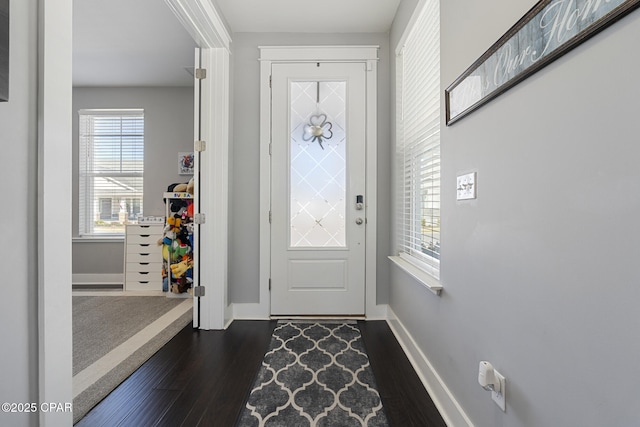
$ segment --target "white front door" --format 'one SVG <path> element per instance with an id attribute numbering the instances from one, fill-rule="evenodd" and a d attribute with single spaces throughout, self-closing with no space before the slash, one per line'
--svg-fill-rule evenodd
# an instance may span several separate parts
<path id="1" fill-rule="evenodd" d="M 363 315 L 365 311 L 365 211 L 366 67 L 364 63 L 298 63 L 294 64 L 272 64 L 271 181 L 271 315 Z"/>

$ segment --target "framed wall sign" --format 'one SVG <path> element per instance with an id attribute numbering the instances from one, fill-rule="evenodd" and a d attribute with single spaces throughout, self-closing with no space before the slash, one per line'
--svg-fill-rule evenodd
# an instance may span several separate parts
<path id="1" fill-rule="evenodd" d="M 178 152 L 178 169 L 179 175 L 190 175 L 194 173 L 194 152 Z"/>
<path id="2" fill-rule="evenodd" d="M 541 0 L 505 34 L 445 90 L 446 124 L 450 125 L 504 92 L 635 9 L 640 5 L 640 0 Z"/>
<path id="3" fill-rule="evenodd" d="M 8 101 L 9 83 L 9 0 L 0 0 L 0 101 Z"/>

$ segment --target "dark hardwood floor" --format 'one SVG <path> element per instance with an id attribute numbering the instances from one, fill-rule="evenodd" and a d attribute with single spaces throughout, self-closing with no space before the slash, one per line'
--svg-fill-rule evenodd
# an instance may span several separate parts
<path id="1" fill-rule="evenodd" d="M 358 322 L 372 369 L 374 373 L 385 411 L 392 426 L 405 427 L 403 426 L 446 427 L 445 423 L 405 354 L 388 325 L 385 321 L 372 321 L 368 322 Z"/>
<path id="2" fill-rule="evenodd" d="M 76 424 L 81 427 L 114 426 L 210 426 L 233 427 L 247 396 L 270 340 L 276 321 L 234 321 L 226 331 L 201 331 L 186 327 Z M 446 427 L 444 422 L 385 321 L 361 322 L 359 324 L 386 413 L 392 426 L 405 427 L 417 426 L 432 427 Z"/>

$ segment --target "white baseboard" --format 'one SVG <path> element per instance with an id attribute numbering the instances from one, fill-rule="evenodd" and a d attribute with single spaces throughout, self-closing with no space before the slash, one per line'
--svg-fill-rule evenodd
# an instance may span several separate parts
<path id="1" fill-rule="evenodd" d="M 266 308 L 263 304 L 257 303 L 232 303 L 233 320 L 270 320 L 270 314 L 264 309 Z"/>
<path id="2" fill-rule="evenodd" d="M 233 303 L 232 305 L 233 320 L 267 320 L 271 318 L 268 308 L 263 304 L 255 303 Z M 382 305 L 377 305 L 368 310 L 366 318 L 368 320 L 387 320 L 387 304 Z"/>
<path id="3" fill-rule="evenodd" d="M 370 321 L 377 320 L 387 320 L 388 316 L 388 304 L 381 304 L 375 305 L 367 308 L 366 319 Z"/>
<path id="4" fill-rule="evenodd" d="M 417 344 L 411 335 L 389 306 L 387 322 L 414 368 L 448 427 L 475 427 L 437 372 Z"/>
<path id="5" fill-rule="evenodd" d="M 97 286 L 106 285 L 123 285 L 124 281 L 124 274 L 72 274 L 72 285 L 93 285 Z"/>

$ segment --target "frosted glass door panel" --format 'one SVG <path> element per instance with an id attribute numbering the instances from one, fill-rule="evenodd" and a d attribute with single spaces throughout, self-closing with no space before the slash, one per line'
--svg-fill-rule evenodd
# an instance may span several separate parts
<path id="1" fill-rule="evenodd" d="M 295 81 L 290 83 L 290 191 L 290 246 L 294 248 L 329 247 L 346 247 L 346 231 L 345 227 L 346 207 L 346 172 L 347 166 L 346 143 L 346 81 L 337 81 L 305 82 Z"/>

